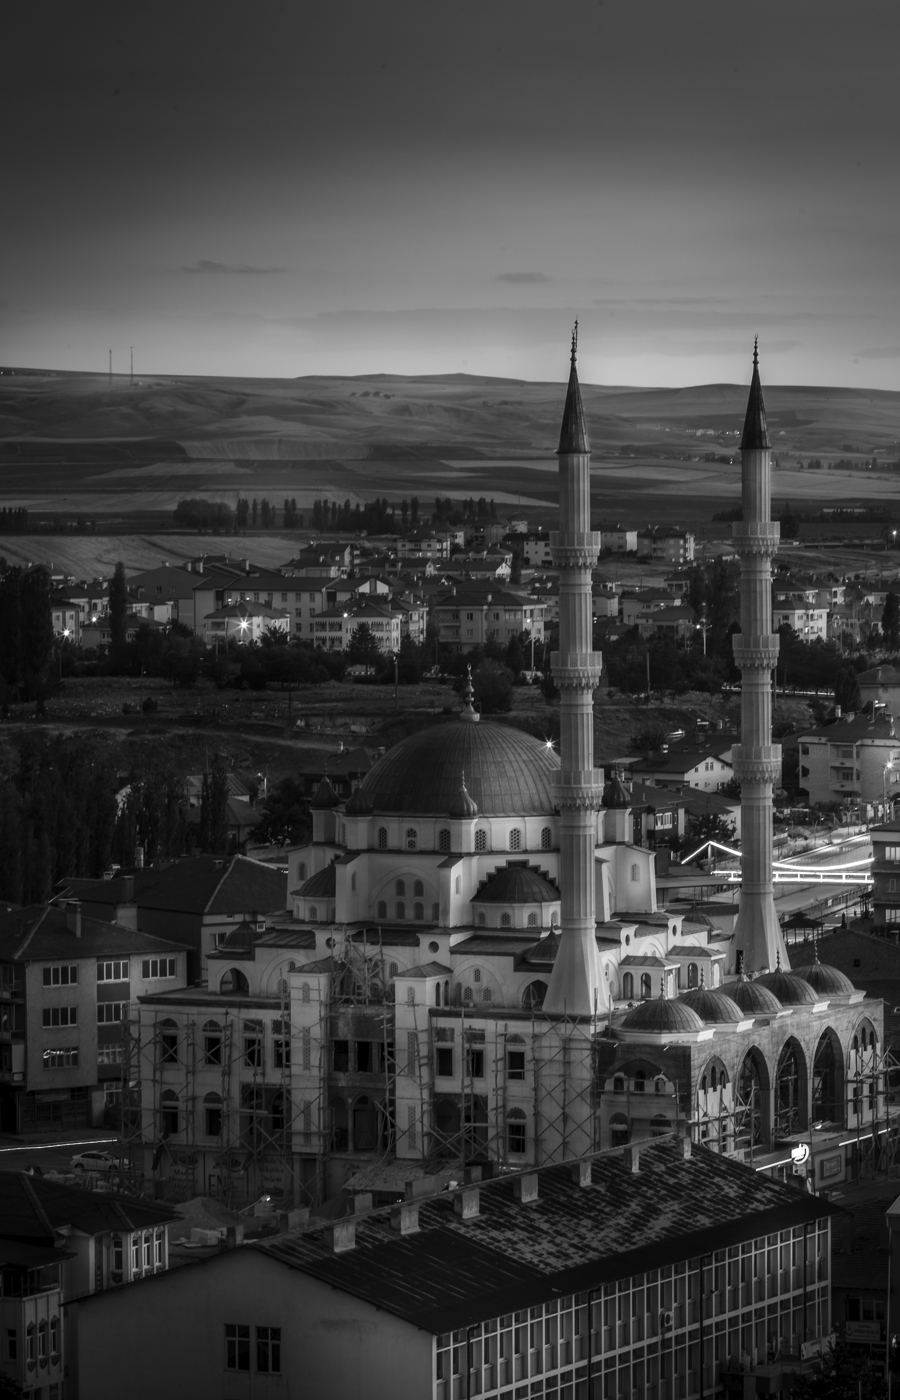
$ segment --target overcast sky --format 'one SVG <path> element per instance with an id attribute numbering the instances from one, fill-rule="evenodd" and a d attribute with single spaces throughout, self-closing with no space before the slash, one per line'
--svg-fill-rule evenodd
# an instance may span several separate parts
<path id="1" fill-rule="evenodd" d="M 556 380 L 564 377 L 571 320 L 581 318 L 581 376 L 598 383 L 679 385 L 747 379 L 753 333 L 759 333 L 765 382 L 896 387 L 900 358 L 900 100 L 896 70 L 900 17 L 896 0 L 753 0 L 454 0 L 390 0 L 379 5 L 351 0 L 158 0 L 150 6 L 92 3 L 7 6 L 1 70 L 4 143 L 0 229 L 0 361 L 10 364 L 80 369 L 126 368 L 134 344 L 136 372 L 269 375 L 468 372 Z"/>

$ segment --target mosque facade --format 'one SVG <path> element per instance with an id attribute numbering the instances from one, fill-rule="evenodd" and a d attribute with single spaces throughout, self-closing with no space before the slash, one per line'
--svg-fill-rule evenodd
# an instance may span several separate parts
<path id="1" fill-rule="evenodd" d="M 251 1198 L 263 1189 L 309 1205 L 345 1189 L 389 1196 L 421 1176 L 442 1172 L 457 1179 L 546 1164 L 671 1133 L 686 1135 L 780 1175 L 803 1171 L 814 1189 L 843 1180 L 892 1131 L 884 1085 L 882 1008 L 837 971 L 817 963 L 790 971 L 769 918 L 770 874 L 759 848 L 771 826 L 771 751 L 759 678 L 769 657 L 768 621 L 748 603 L 741 665 L 753 670 L 752 705 L 741 754 L 752 807 L 753 916 L 727 935 L 707 917 L 657 902 L 654 852 L 634 844 L 629 788 L 620 775 L 593 768 L 591 693 L 601 666 L 583 619 L 590 592 L 589 457 L 573 347 L 560 444 L 561 526 L 554 545 L 561 574 L 561 752 L 510 726 L 480 720 L 467 690 L 459 717 L 416 733 L 389 750 L 351 794 L 341 799 L 325 778 L 314 797 L 312 842 L 289 855 L 293 908 L 283 919 L 239 926 L 208 957 L 204 985 L 143 998 L 131 1035 L 129 1073 L 141 1087 L 139 1136 L 148 1169 L 179 1189 Z M 745 450 L 745 471 L 758 473 L 767 462 L 762 394 L 754 361 L 752 442 Z M 766 525 L 769 496 L 756 483 L 748 497 Z M 760 594 L 758 563 L 744 574 L 744 590 Z"/>

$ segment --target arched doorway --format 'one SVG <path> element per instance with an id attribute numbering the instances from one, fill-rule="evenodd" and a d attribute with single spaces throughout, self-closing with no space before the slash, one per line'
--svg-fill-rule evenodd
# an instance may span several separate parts
<path id="1" fill-rule="evenodd" d="M 793 1138 L 808 1127 L 807 1110 L 807 1070 L 805 1056 L 798 1042 L 792 1038 L 786 1042 L 779 1057 L 775 1078 L 775 1115 L 774 1130 L 776 1138 Z"/>
<path id="2" fill-rule="evenodd" d="M 529 983 L 524 989 L 522 1002 L 524 1010 L 538 1010 L 542 1007 L 548 988 L 548 984 L 541 980 L 536 980 Z"/>
<path id="3" fill-rule="evenodd" d="M 346 1101 L 341 1096 L 335 1096 L 331 1101 L 331 1123 L 332 1127 L 331 1140 L 332 1150 L 336 1152 L 346 1152 L 349 1148 L 349 1134 L 348 1109 Z"/>
<path id="4" fill-rule="evenodd" d="M 843 1058 L 840 1043 L 835 1032 L 830 1027 L 820 1037 L 814 1055 L 811 1110 L 813 1122 L 834 1122 L 844 1126 L 843 1106 Z"/>
<path id="5" fill-rule="evenodd" d="M 763 1145 L 769 1141 L 768 1105 L 768 1077 L 764 1059 L 758 1051 L 754 1049 L 748 1052 L 741 1065 L 736 1082 L 734 1123 L 735 1129 L 735 1148 L 750 1149 Z"/>
<path id="6" fill-rule="evenodd" d="M 376 1105 L 369 1097 L 364 1095 L 356 1099 L 353 1105 L 352 1115 L 353 1125 L 353 1150 L 358 1151 L 370 1151 L 376 1149 L 378 1138 L 378 1126 Z"/>
<path id="7" fill-rule="evenodd" d="M 451 1098 L 445 1097 L 436 1099 L 434 1110 L 435 1137 L 438 1148 L 445 1148 L 458 1145 L 461 1129 L 461 1118 L 459 1102 Z"/>
<path id="8" fill-rule="evenodd" d="M 622 1113 L 614 1113 L 610 1119 L 610 1142 L 612 1147 L 618 1147 L 626 1145 L 630 1139 L 630 1127 L 627 1117 Z"/>

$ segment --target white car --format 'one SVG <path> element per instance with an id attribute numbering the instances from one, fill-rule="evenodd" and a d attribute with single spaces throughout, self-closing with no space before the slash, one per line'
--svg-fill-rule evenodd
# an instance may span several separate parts
<path id="1" fill-rule="evenodd" d="M 70 1164 L 71 1168 L 77 1171 L 102 1172 L 110 1172 L 118 1169 L 118 1161 L 106 1151 L 89 1150 L 72 1157 Z"/>

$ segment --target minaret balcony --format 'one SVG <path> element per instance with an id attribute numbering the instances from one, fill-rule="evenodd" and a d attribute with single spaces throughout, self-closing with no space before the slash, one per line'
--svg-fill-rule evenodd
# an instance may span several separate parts
<path id="1" fill-rule="evenodd" d="M 773 556 L 777 551 L 780 539 L 780 523 L 770 522 L 735 522 L 732 526 L 732 537 L 739 554 L 746 555 Z"/>
<path id="2" fill-rule="evenodd" d="M 593 568 L 601 549 L 602 537 L 600 532 L 592 531 L 550 531 L 550 549 L 555 564 L 561 568 Z"/>
<path id="3" fill-rule="evenodd" d="M 732 754 L 732 765 L 735 778 L 742 782 L 780 782 L 781 778 L 782 748 L 777 744 L 765 744 L 759 745 L 741 744 L 733 747 Z"/>
<path id="4" fill-rule="evenodd" d="M 558 687 L 594 690 L 599 683 L 602 672 L 602 653 L 595 651 L 551 653 L 551 669 L 554 682 Z"/>
<path id="5" fill-rule="evenodd" d="M 745 638 L 739 633 L 732 639 L 732 646 L 735 663 L 740 670 L 772 670 L 777 663 L 780 646 L 780 638 L 774 634 L 766 634 Z"/>
<path id="6" fill-rule="evenodd" d="M 603 770 L 594 769 L 578 770 L 567 769 L 561 771 L 554 784 L 554 794 L 561 810 L 598 810 L 601 806 L 605 784 Z"/>

